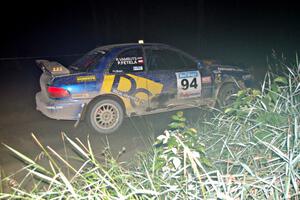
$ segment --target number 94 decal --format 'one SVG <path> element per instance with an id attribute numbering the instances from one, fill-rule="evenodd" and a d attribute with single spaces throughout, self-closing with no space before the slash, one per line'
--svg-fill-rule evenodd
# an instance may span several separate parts
<path id="1" fill-rule="evenodd" d="M 201 77 L 199 71 L 189 71 L 185 72 L 178 72 L 176 73 L 177 83 L 177 94 L 179 98 L 187 98 L 201 96 Z"/>

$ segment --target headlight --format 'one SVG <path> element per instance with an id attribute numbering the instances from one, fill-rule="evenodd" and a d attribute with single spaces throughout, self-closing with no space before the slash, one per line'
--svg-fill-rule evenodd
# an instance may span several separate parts
<path id="1" fill-rule="evenodd" d="M 242 78 L 244 80 L 248 80 L 253 79 L 253 76 L 250 74 L 246 74 L 248 75 L 243 75 Z"/>

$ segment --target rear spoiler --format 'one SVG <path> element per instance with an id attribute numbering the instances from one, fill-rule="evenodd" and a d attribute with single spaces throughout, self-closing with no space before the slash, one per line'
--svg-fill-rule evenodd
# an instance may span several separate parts
<path id="1" fill-rule="evenodd" d="M 61 64 L 55 61 L 41 60 L 36 60 L 36 64 L 44 71 L 42 72 L 47 72 L 51 74 L 53 76 L 66 75 L 70 74 L 70 73 L 69 69 L 68 69 Z"/>

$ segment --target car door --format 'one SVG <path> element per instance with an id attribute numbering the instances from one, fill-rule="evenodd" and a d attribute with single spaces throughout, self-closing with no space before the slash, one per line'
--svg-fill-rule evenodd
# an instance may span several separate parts
<path id="1" fill-rule="evenodd" d="M 183 53 L 174 49 L 169 48 L 155 47 L 145 47 L 145 52 L 147 63 L 148 71 L 148 75 L 149 79 L 162 84 L 163 88 L 162 92 L 156 96 L 150 99 L 149 103 L 151 108 L 154 109 L 172 106 L 176 106 L 184 104 L 189 104 L 189 100 L 201 96 L 201 77 L 199 72 L 197 68 L 197 62 L 196 62 Z M 150 90 L 152 86 L 148 84 L 148 89 Z"/>
<path id="2" fill-rule="evenodd" d="M 149 106 L 149 98 L 155 95 L 161 91 L 162 87 L 159 83 L 152 82 L 146 78 L 145 73 L 146 75 L 145 69 L 143 51 L 141 46 L 137 46 L 139 47 L 128 48 L 122 51 L 116 56 L 112 62 L 111 66 L 108 73 L 104 77 L 101 93 L 112 93 L 122 98 L 126 108 L 127 113 L 130 114 L 130 113 L 143 114 Z M 150 92 L 147 88 L 147 84 L 152 84 L 154 88 Z"/>

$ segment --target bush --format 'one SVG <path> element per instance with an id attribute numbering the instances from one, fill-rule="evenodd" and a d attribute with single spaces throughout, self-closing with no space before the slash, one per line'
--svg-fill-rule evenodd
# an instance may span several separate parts
<path id="1" fill-rule="evenodd" d="M 236 102 L 230 107 L 225 110 L 225 113 L 221 113 L 211 122 L 206 125 L 206 130 L 205 135 L 209 135 L 205 143 L 212 144 L 208 148 L 211 160 L 215 160 L 214 164 L 222 173 L 238 175 L 245 177 L 253 178 L 253 180 L 246 184 L 248 189 L 243 191 L 249 191 L 247 198 L 270 199 L 279 199 L 298 198 L 299 192 L 300 175 L 299 177 L 300 168 L 299 164 L 300 158 L 300 131 L 299 127 L 300 105 L 300 70 L 298 63 L 296 68 L 286 68 L 286 73 L 281 74 L 267 73 L 263 86 L 261 91 L 250 89 L 246 89 L 238 92 Z"/>

